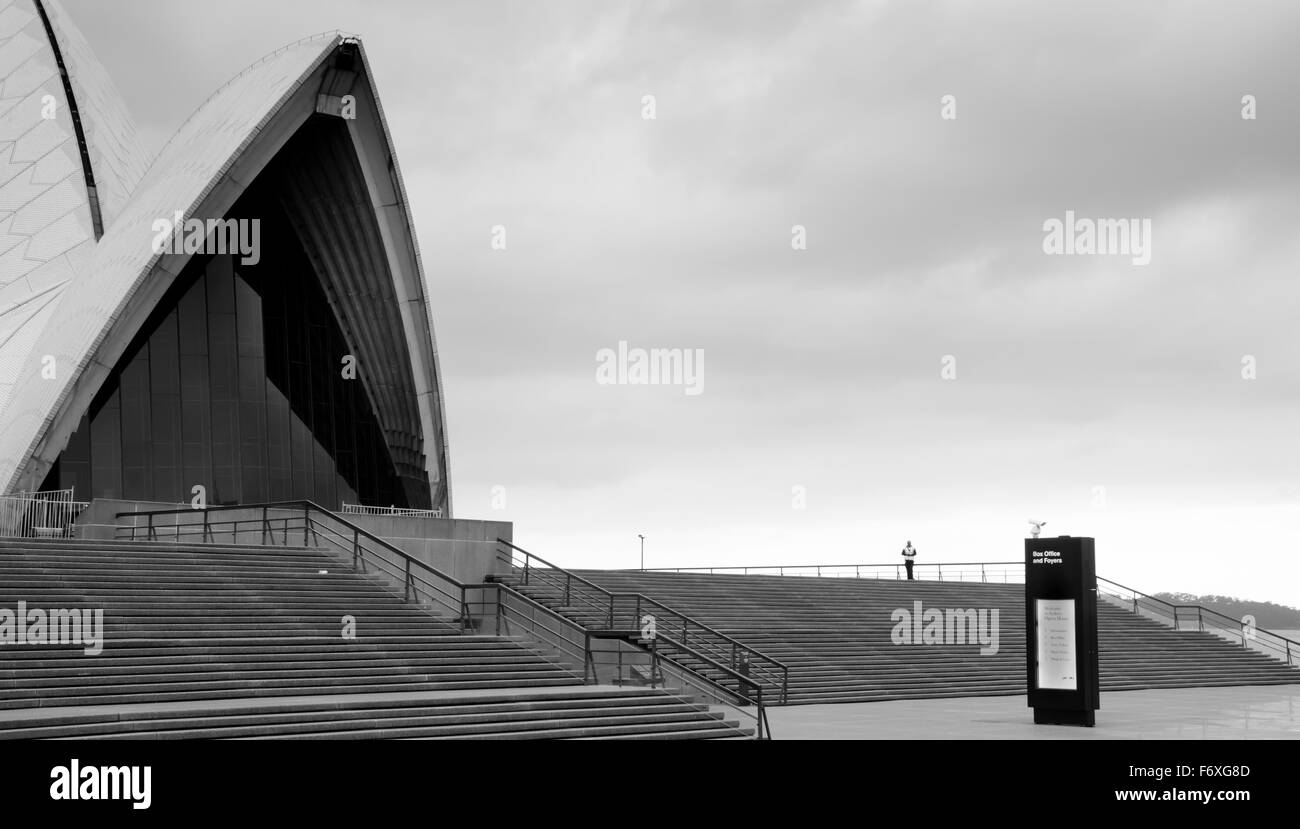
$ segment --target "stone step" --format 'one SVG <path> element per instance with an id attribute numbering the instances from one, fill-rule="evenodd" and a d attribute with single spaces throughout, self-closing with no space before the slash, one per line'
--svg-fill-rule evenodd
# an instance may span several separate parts
<path id="1" fill-rule="evenodd" d="M 0 738 L 244 739 L 249 738 L 538 738 L 627 737 L 736 738 L 753 735 L 704 705 L 662 690 L 583 686 L 582 666 L 562 664 L 530 639 L 465 632 L 459 621 L 404 600 L 382 576 L 353 570 L 351 560 L 320 549 L 197 544 L 12 540 L 0 540 L 0 607 L 48 610 L 78 608 L 103 611 L 103 651 L 91 657 L 82 645 L 0 645 Z M 356 620 L 355 639 L 341 638 L 343 616 Z"/>

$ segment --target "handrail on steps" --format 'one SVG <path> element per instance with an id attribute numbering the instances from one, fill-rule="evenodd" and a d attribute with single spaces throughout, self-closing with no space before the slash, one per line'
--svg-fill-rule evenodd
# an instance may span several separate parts
<path id="1" fill-rule="evenodd" d="M 295 534 L 301 529 L 304 546 L 322 538 L 340 551 L 351 552 L 355 566 L 363 573 L 368 562 L 377 566 L 393 578 L 400 578 L 404 591 L 403 600 L 409 602 L 423 592 L 453 611 L 462 630 L 473 627 L 473 616 L 468 609 L 472 605 L 483 605 L 484 601 L 469 602 L 468 591 L 493 589 L 497 593 L 496 614 L 499 626 L 506 607 L 502 595 L 529 604 L 581 632 L 586 639 L 584 662 L 591 662 L 590 633 L 579 624 L 503 584 L 495 582 L 466 583 L 414 557 L 382 538 L 312 501 L 295 501 L 189 507 L 115 513 L 117 518 L 146 518 L 146 525 L 119 526 L 119 530 L 130 529 L 130 540 L 135 540 L 137 529 L 144 530 L 146 539 L 157 541 L 161 529 L 164 540 L 174 529 L 176 541 L 180 541 L 182 528 L 196 525 L 178 523 L 162 525 L 154 523 L 155 516 L 173 515 L 178 517 L 202 514 L 201 534 L 204 543 L 215 540 L 219 527 L 233 524 L 237 539 L 239 524 L 250 523 L 261 531 L 263 544 L 274 544 L 278 533 L 282 544 L 288 544 L 290 516 L 272 516 L 273 511 L 302 512 L 302 525 L 291 528 Z M 666 659 L 688 675 L 697 683 L 741 701 L 737 710 L 748 704 L 755 705 L 756 739 L 771 739 L 759 682 L 740 674 L 735 677 L 739 685 L 758 689 L 754 696 L 726 688 L 698 671 L 653 653 L 651 659 Z M 260 518 L 213 522 L 208 513 L 260 510 Z M 362 543 L 362 538 L 401 561 L 400 575 L 384 565 L 394 566 Z M 315 513 L 343 527 L 341 531 L 313 518 Z M 554 643 L 530 629 L 534 637 L 554 647 Z M 631 646 L 650 653 L 644 646 L 632 640 Z M 589 681 L 584 666 L 584 685 Z M 684 651 L 693 653 L 692 649 L 681 646 Z M 701 654 L 702 661 L 713 662 Z"/>
<path id="2" fill-rule="evenodd" d="M 565 602 L 572 601 L 572 584 L 576 582 L 587 587 L 606 598 L 608 607 L 600 607 L 607 612 L 606 621 L 610 628 L 614 626 L 616 600 L 636 601 L 635 616 L 640 619 L 642 607 L 659 609 L 667 615 L 680 618 L 683 633 L 681 645 L 685 646 L 692 626 L 720 640 L 722 645 L 731 649 L 733 663 L 742 652 L 748 657 L 746 661 L 751 670 L 762 670 L 766 673 L 775 673 L 774 684 L 779 684 L 780 703 L 788 702 L 789 680 L 789 667 L 784 663 L 750 646 L 642 593 L 636 592 L 612 591 L 559 566 L 508 541 L 498 537 L 497 542 L 524 556 L 523 581 L 527 585 L 533 573 L 542 570 L 551 571 L 565 580 Z M 508 556 L 507 564 L 514 568 L 513 556 Z M 534 562 L 541 564 L 542 568 L 535 567 Z"/>

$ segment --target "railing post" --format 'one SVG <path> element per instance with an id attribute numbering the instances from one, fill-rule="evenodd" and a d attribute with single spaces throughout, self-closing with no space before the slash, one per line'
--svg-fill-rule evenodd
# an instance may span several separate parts
<path id="1" fill-rule="evenodd" d="M 262 509 L 262 543 L 265 547 L 267 544 L 269 527 L 268 522 L 268 508 L 264 505 Z"/>
<path id="2" fill-rule="evenodd" d="M 308 546 L 308 533 L 310 520 L 309 519 L 309 512 L 308 508 L 304 506 L 303 511 L 304 522 L 303 533 L 303 545 L 304 547 Z"/>
<path id="3" fill-rule="evenodd" d="M 411 574 L 410 558 L 405 558 L 404 601 L 410 602 Z M 464 608 L 464 591 L 462 587 L 462 612 Z"/>
<path id="4" fill-rule="evenodd" d="M 612 592 L 609 597 L 609 605 L 607 621 L 607 628 L 612 630 L 614 627 L 614 597 Z"/>
<path id="5" fill-rule="evenodd" d="M 656 688 L 656 679 L 660 673 L 659 658 L 657 652 L 657 640 L 651 640 L 651 669 L 650 673 L 651 687 Z"/>
<path id="6" fill-rule="evenodd" d="M 498 636 L 502 635 L 502 624 L 504 595 L 500 585 L 495 585 L 496 593 L 496 608 L 495 612 L 496 618 L 495 625 L 495 632 Z"/>
<path id="7" fill-rule="evenodd" d="M 595 673 L 595 668 L 590 643 L 591 639 L 589 631 L 584 631 L 584 684 L 591 684 L 592 679 L 599 680 Z"/>
<path id="8" fill-rule="evenodd" d="M 981 583 L 986 583 L 985 563 L 981 563 Z"/>
<path id="9" fill-rule="evenodd" d="M 571 598 L 571 592 L 572 574 L 566 571 L 566 584 L 564 596 L 564 606 L 568 608 Z"/>
<path id="10" fill-rule="evenodd" d="M 359 537 L 358 531 L 354 526 L 353 552 L 354 554 L 354 569 L 358 568 L 360 558 Z"/>

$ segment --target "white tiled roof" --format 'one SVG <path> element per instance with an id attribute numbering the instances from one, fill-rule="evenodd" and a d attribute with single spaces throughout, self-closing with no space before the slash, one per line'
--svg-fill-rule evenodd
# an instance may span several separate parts
<path id="1" fill-rule="evenodd" d="M 5 408 L 18 373 L 73 271 L 74 262 L 84 261 L 94 244 L 94 232 L 76 135 L 53 49 L 33 0 L 0 0 L 0 410 Z"/>
<path id="2" fill-rule="evenodd" d="M 5 491 L 42 438 L 46 426 L 143 280 L 148 278 L 158 257 L 151 248 L 153 220 L 181 211 L 187 214 L 220 182 L 228 168 L 293 91 L 342 40 L 336 32 L 302 40 L 280 50 L 247 69 L 203 103 L 166 144 L 98 243 L 93 245 L 52 311 L 39 314 L 44 326 L 35 340 L 21 339 L 25 348 L 8 403 L 0 412 L 0 491 Z M 42 357 L 53 356 L 59 369 L 53 379 L 41 375 Z M 0 262 L 6 276 L 9 267 Z"/>
<path id="3" fill-rule="evenodd" d="M 57 0 L 42 0 L 54 28 L 63 60 L 68 71 L 82 126 L 87 142 L 105 229 L 112 224 L 147 169 L 149 159 L 140 144 L 135 125 L 123 103 L 121 95 L 85 40 Z"/>

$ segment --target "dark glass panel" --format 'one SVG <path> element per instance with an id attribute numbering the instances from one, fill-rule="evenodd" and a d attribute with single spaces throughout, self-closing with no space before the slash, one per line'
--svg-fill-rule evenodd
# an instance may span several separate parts
<path id="1" fill-rule="evenodd" d="M 337 488 L 339 495 L 340 504 L 346 503 L 355 504 L 359 503 L 355 492 L 348 483 L 346 478 L 341 474 L 337 476 Z"/>
<path id="2" fill-rule="evenodd" d="M 208 494 L 209 504 L 238 504 L 242 499 L 241 477 L 239 473 L 239 400 L 237 325 L 235 306 L 234 276 L 230 256 L 218 256 L 209 261 L 206 274 L 208 311 L 209 369 L 211 402 L 213 485 Z"/>
<path id="3" fill-rule="evenodd" d="M 349 413 L 355 428 L 357 444 L 357 489 L 366 504 L 381 505 L 377 488 L 377 478 L 375 474 L 376 454 L 380 448 L 373 441 L 374 431 L 366 427 L 357 417 L 364 405 L 365 396 L 359 382 L 353 385 L 354 390 Z"/>
<path id="4" fill-rule="evenodd" d="M 92 417 L 91 430 L 92 489 L 94 498 L 122 498 L 122 444 L 120 394 L 115 388 L 102 406 Z"/>
<path id="5" fill-rule="evenodd" d="M 268 429 L 267 447 L 268 463 L 269 500 L 274 501 L 292 500 L 293 496 L 291 454 L 291 414 L 288 400 L 277 386 L 268 380 L 266 386 Z"/>
<path id="6" fill-rule="evenodd" d="M 267 403 L 265 395 L 265 378 L 266 372 L 263 343 L 263 323 L 261 298 L 253 287 L 243 278 L 237 275 L 235 282 L 237 305 L 237 320 L 239 364 L 239 385 L 238 400 L 240 447 L 239 457 L 242 486 L 242 500 L 247 504 L 267 501 Z"/>
<path id="7" fill-rule="evenodd" d="M 269 501 L 292 500 L 294 490 L 292 485 L 291 414 L 289 398 L 289 353 L 287 339 L 287 321 L 285 288 L 286 280 L 281 271 L 277 270 L 259 281 L 259 288 L 262 299 L 263 339 L 265 358 L 265 393 L 267 421 L 267 436 L 266 440 Z M 267 267 L 275 268 L 274 257 Z"/>
<path id="8" fill-rule="evenodd" d="M 209 258 L 203 267 L 207 275 L 207 309 L 209 314 L 234 314 L 236 310 L 234 287 L 233 257 L 226 255 L 219 255 Z"/>
<path id="9" fill-rule="evenodd" d="M 314 442 L 309 428 L 294 411 L 291 415 L 292 486 L 293 500 L 311 498 L 313 478 L 312 469 L 314 455 Z"/>
<path id="10" fill-rule="evenodd" d="M 312 304 L 312 317 L 309 332 L 309 358 L 311 362 L 312 390 L 312 425 L 315 442 L 314 477 L 313 491 L 323 504 L 334 505 L 337 498 L 335 483 L 336 466 L 333 461 L 335 444 L 333 419 L 330 392 L 332 380 L 329 362 L 329 350 L 332 332 L 328 324 L 332 319 L 330 310 L 322 298 Z"/>
<path id="11" fill-rule="evenodd" d="M 148 348 L 145 344 L 127 363 L 120 376 L 121 410 L 122 482 L 123 497 L 127 499 L 152 500 L 153 494 L 151 416 Z"/>
<path id="12" fill-rule="evenodd" d="M 349 389 L 358 386 L 360 379 L 346 379 L 342 377 L 343 357 L 347 352 L 343 339 L 339 337 L 332 341 L 333 351 L 327 357 L 332 367 L 334 381 L 329 384 L 331 409 L 335 425 L 335 436 L 334 455 L 338 477 L 343 485 L 339 486 L 340 502 L 356 503 L 355 483 L 357 479 L 356 442 L 356 419 L 352 416 Z"/>
<path id="13" fill-rule="evenodd" d="M 182 449 L 178 314 L 174 311 L 166 316 L 149 339 L 151 403 L 151 424 L 153 475 L 153 499 L 158 501 L 177 502 L 184 500 L 181 477 L 181 463 Z"/>
<path id="14" fill-rule="evenodd" d="M 207 305 L 206 296 L 207 286 L 204 269 L 192 265 L 187 271 L 196 277 L 179 299 L 177 307 L 180 316 L 179 335 L 179 350 L 182 355 L 208 355 L 207 328 Z"/>
<path id="15" fill-rule="evenodd" d="M 61 456 L 58 483 L 50 488 L 73 488 L 73 499 L 88 500 L 93 497 L 93 487 L 91 471 L 91 444 L 89 418 L 84 415 Z"/>
<path id="16" fill-rule="evenodd" d="M 208 493 L 212 493 L 212 431 L 207 328 L 206 278 L 202 269 L 193 268 L 199 275 L 178 302 L 179 325 L 182 455 L 182 500 L 189 500 L 194 485 L 202 485 Z"/>

